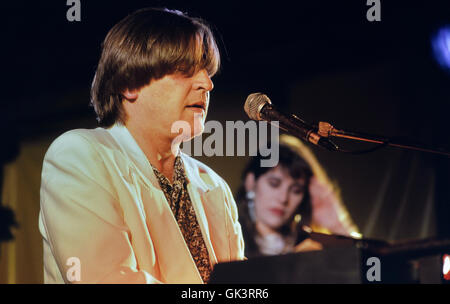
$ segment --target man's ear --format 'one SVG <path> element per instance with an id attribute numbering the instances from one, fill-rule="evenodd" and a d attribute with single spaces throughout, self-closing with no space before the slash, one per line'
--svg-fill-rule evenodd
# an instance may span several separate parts
<path id="1" fill-rule="evenodd" d="M 254 191 L 255 183 L 255 177 L 254 173 L 250 172 L 246 175 L 244 183 L 244 185 L 247 192 L 250 191 Z"/>
<path id="2" fill-rule="evenodd" d="M 126 89 L 122 94 L 124 98 L 131 102 L 133 102 L 138 98 L 139 92 L 138 90 L 132 90 Z"/>

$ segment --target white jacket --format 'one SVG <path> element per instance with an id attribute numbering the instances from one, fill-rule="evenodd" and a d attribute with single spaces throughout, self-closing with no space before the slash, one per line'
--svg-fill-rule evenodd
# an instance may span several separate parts
<path id="1" fill-rule="evenodd" d="M 80 262 L 80 283 L 202 283 L 202 280 L 158 181 L 146 157 L 125 126 L 116 125 L 109 129 L 98 128 L 93 130 L 79 129 L 70 131 L 57 138 L 52 144 L 46 154 L 43 165 L 41 189 L 41 208 L 38 225 L 44 241 L 44 282 L 49 283 L 65 283 L 78 278 L 73 275 L 74 258 Z M 188 180 L 188 191 L 209 252 L 211 264 L 244 259 L 244 245 L 236 207 L 232 194 L 226 182 L 208 167 L 185 154 L 181 154 Z"/>

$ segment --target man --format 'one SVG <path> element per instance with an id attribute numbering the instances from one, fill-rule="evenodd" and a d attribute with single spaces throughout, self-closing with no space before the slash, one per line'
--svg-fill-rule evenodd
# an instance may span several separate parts
<path id="1" fill-rule="evenodd" d="M 244 259 L 242 234 L 232 193 L 225 181 L 205 165 L 180 152 L 180 137 L 185 140 L 202 133 L 209 102 L 209 92 L 214 88 L 211 79 L 219 67 L 219 52 L 211 31 L 202 20 L 188 17 L 180 12 L 163 9 L 142 9 L 128 16 L 113 27 L 106 36 L 91 93 L 93 105 L 102 128 L 91 130 L 80 129 L 67 132 L 54 141 L 45 156 L 42 173 L 40 227 L 44 243 L 44 274 L 46 283 L 200 283 L 207 282 L 214 263 Z M 179 133 L 172 133 L 172 126 L 181 120 L 190 126 Z"/>

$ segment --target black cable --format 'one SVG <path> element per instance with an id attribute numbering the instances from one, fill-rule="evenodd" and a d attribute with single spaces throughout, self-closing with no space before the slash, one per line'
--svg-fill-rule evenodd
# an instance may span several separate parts
<path id="1" fill-rule="evenodd" d="M 335 151 L 348 154 L 356 154 L 354 155 L 370 153 L 376 151 L 385 147 L 389 145 L 389 142 L 385 142 L 369 149 L 359 150 L 345 150 L 338 147 L 339 148 Z"/>

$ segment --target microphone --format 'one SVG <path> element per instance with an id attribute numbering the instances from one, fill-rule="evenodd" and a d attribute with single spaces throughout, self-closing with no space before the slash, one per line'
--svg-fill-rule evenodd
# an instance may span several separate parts
<path id="1" fill-rule="evenodd" d="M 270 122 L 275 121 L 279 122 L 278 127 L 291 134 L 305 141 L 332 151 L 337 151 L 338 147 L 327 138 L 323 137 L 316 133 L 317 128 L 307 123 L 294 115 L 283 114 L 274 107 L 267 95 L 260 93 L 253 93 L 248 96 L 244 106 L 244 110 L 251 119 L 260 121 L 261 120 Z"/>

